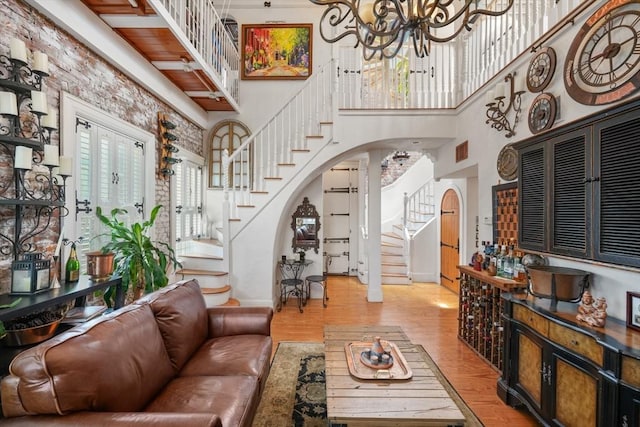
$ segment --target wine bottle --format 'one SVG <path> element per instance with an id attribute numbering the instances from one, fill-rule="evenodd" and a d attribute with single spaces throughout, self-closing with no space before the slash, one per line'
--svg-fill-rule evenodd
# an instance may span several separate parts
<path id="1" fill-rule="evenodd" d="M 80 268 L 80 262 L 77 256 L 76 245 L 75 243 L 72 243 L 71 250 L 69 257 L 66 263 L 65 270 L 66 274 L 65 276 L 67 282 L 76 282 L 79 280 Z"/>

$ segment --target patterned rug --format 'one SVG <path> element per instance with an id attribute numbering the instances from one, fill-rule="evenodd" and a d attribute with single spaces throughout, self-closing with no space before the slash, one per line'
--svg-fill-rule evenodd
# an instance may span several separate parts
<path id="1" fill-rule="evenodd" d="M 278 346 L 271 366 L 271 370 L 252 427 L 327 427 L 326 408 L 326 396 L 324 370 L 324 345 L 320 343 L 306 343 L 282 342 Z M 432 361 L 427 352 L 422 349 L 428 364 L 463 413 L 467 421 L 464 427 L 483 427 L 481 423 Z"/>

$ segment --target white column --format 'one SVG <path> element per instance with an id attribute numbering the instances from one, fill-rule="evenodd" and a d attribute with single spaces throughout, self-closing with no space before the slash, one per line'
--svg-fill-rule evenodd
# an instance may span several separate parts
<path id="1" fill-rule="evenodd" d="M 381 270 L 381 166 L 382 154 L 380 150 L 369 151 L 368 180 L 368 271 L 369 275 L 367 300 L 370 302 L 383 302 Z"/>

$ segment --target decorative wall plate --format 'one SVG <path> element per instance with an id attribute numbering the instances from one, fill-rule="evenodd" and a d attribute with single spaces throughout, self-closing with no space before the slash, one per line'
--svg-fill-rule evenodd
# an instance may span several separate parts
<path id="1" fill-rule="evenodd" d="M 498 156 L 497 165 L 497 169 L 499 176 L 503 179 L 507 181 L 511 181 L 517 178 L 517 174 L 518 160 L 517 151 L 514 149 L 512 144 L 506 144 L 501 150 Z"/>
<path id="2" fill-rule="evenodd" d="M 565 87 L 569 95 L 576 101 L 586 105 L 601 105 L 611 103 L 630 96 L 640 88 L 640 2 L 628 0 L 626 1 L 608 1 L 588 19 L 576 35 L 567 53 L 564 72 Z"/>
<path id="3" fill-rule="evenodd" d="M 551 128 L 555 122 L 557 111 L 557 103 L 556 99 L 552 94 L 546 93 L 542 93 L 535 98 L 529 110 L 528 121 L 529 128 L 532 133 L 535 134 Z"/>
<path id="4" fill-rule="evenodd" d="M 534 93 L 543 91 L 548 86 L 552 79 L 556 68 L 556 53 L 554 49 L 550 47 L 545 47 L 538 51 L 536 55 L 531 60 L 527 72 L 526 81 L 528 90 Z"/>

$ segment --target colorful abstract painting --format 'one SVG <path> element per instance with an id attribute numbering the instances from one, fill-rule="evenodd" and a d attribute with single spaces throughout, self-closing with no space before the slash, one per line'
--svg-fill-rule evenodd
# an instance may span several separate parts
<path id="1" fill-rule="evenodd" d="M 312 24 L 256 24 L 256 25 L 242 25 L 242 79 L 307 79 L 312 72 Z"/>

